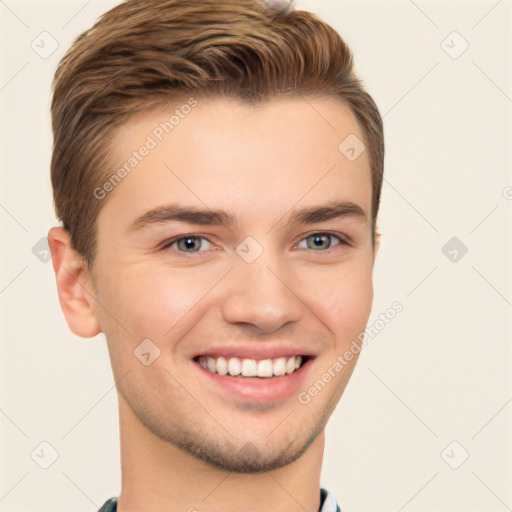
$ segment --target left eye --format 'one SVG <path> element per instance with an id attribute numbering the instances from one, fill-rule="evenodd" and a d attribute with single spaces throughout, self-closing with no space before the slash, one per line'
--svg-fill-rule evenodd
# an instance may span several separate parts
<path id="1" fill-rule="evenodd" d="M 316 233 L 303 239 L 298 245 L 299 248 L 303 249 L 324 250 L 329 248 L 334 245 L 338 245 L 344 243 L 339 237 L 333 234 L 329 233 Z M 306 247 L 299 247 L 304 242 L 306 243 Z M 337 243 L 332 243 L 333 238 Z"/>

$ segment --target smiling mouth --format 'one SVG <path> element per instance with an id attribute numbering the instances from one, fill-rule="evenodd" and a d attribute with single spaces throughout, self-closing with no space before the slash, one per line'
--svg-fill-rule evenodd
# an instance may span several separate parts
<path id="1" fill-rule="evenodd" d="M 222 357 L 199 356 L 194 359 L 202 368 L 210 372 L 223 376 L 228 376 L 242 378 L 246 378 L 269 379 L 275 377 L 282 377 L 293 374 L 305 364 L 311 357 L 298 355 L 294 356 L 261 359 L 257 359 L 233 357 L 228 358 Z"/>

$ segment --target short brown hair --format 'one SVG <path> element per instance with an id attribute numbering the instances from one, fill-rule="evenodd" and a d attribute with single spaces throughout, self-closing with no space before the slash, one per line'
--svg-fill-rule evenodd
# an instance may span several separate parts
<path id="1" fill-rule="evenodd" d="M 108 172 L 110 143 L 118 127 L 132 115 L 174 102 L 185 94 L 200 98 L 231 97 L 251 104 L 280 97 L 296 97 L 305 96 L 339 98 L 354 114 L 362 129 L 370 156 L 372 179 L 372 234 L 374 238 L 383 176 L 384 148 L 382 120 L 376 105 L 354 72 L 351 51 L 336 31 L 312 13 L 300 10 L 281 15 L 269 11 L 257 0 L 127 0 L 101 16 L 95 25 L 77 38 L 59 64 L 54 77 L 51 111 L 54 140 L 51 169 L 56 214 L 70 233 L 73 247 L 91 263 L 95 255 L 96 219 L 103 202 L 94 197 L 93 190 L 101 184 Z"/>

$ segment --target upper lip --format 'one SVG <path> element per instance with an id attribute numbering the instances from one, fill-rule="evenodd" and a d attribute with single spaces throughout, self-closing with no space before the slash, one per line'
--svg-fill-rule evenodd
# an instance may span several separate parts
<path id="1" fill-rule="evenodd" d="M 241 344 L 217 346 L 208 347 L 200 351 L 193 356 L 194 359 L 203 356 L 209 356 L 213 358 L 222 357 L 228 358 L 233 357 L 252 359 L 271 359 L 281 357 L 287 357 L 299 355 L 313 358 L 315 354 L 308 349 L 298 346 L 280 343 L 272 345 L 268 343 L 262 344 L 250 343 L 252 344 Z"/>

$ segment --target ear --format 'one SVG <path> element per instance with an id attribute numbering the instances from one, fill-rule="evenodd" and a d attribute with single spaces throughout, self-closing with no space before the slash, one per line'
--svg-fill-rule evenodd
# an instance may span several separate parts
<path id="1" fill-rule="evenodd" d="M 86 338 L 92 337 L 102 331 L 95 316 L 93 288 L 89 278 L 86 260 L 73 249 L 69 232 L 63 227 L 53 227 L 48 234 L 48 242 L 52 257 L 52 261 L 55 274 L 58 294 L 60 305 L 66 319 L 69 329 L 78 336 Z"/>

